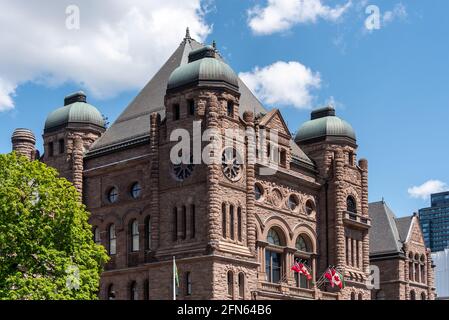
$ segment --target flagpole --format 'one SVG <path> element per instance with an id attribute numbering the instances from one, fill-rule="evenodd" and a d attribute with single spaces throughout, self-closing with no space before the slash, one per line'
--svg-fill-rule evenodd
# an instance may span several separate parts
<path id="1" fill-rule="evenodd" d="M 173 256 L 173 280 L 172 278 L 173 286 L 173 300 L 176 300 L 176 286 L 175 271 L 176 273 L 175 267 L 176 269 L 175 260 L 175 256 Z"/>

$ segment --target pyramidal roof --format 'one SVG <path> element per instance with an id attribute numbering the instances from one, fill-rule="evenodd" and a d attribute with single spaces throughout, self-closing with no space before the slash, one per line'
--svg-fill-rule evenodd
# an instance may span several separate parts
<path id="1" fill-rule="evenodd" d="M 150 114 L 157 111 L 163 120 L 165 117 L 164 99 L 166 92 L 168 80 L 172 72 L 181 65 L 188 63 L 188 57 L 190 52 L 206 46 L 191 38 L 188 31 L 184 39 L 175 51 L 161 68 L 120 115 L 117 119 L 93 145 L 87 155 L 88 157 L 97 155 L 123 147 L 141 143 L 149 139 L 150 127 Z M 256 114 L 263 113 L 267 113 L 267 111 L 239 77 L 240 105 L 240 112 L 241 117 L 245 111 L 252 111 Z M 292 147 L 293 155 L 300 160 L 306 163 L 313 165 L 313 163 L 301 149 L 292 141 Z M 218 59 L 223 60 L 220 55 Z"/>
<path id="2" fill-rule="evenodd" d="M 370 254 L 374 255 L 379 254 L 398 253 L 402 253 L 403 243 L 407 241 L 407 236 L 412 225 L 413 216 L 409 216 L 400 218 L 397 218 L 393 212 L 384 201 L 369 203 L 369 215 L 372 220 L 372 225 L 370 231 Z"/>

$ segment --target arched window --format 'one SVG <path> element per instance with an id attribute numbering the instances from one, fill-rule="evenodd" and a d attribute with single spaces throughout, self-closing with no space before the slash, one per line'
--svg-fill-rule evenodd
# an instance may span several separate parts
<path id="1" fill-rule="evenodd" d="M 242 211 L 241 207 L 238 207 L 237 212 L 237 225 L 238 241 L 241 242 L 242 240 Z"/>
<path id="2" fill-rule="evenodd" d="M 114 187 L 110 189 L 108 193 L 108 200 L 111 204 L 114 203 L 118 200 L 118 189 L 115 187 Z"/>
<path id="3" fill-rule="evenodd" d="M 269 229 L 267 237 L 267 241 L 269 245 L 265 250 L 265 256 L 266 276 L 268 282 L 276 283 L 280 282 L 281 278 L 282 262 L 282 251 L 275 247 L 270 249 L 270 245 L 278 246 L 282 246 L 281 239 L 278 233 L 275 229 Z"/>
<path id="4" fill-rule="evenodd" d="M 151 239 L 152 235 L 151 228 L 151 216 L 148 216 L 145 221 L 145 249 L 147 250 L 151 250 Z"/>
<path id="5" fill-rule="evenodd" d="M 358 296 L 358 300 L 363 300 L 363 297 L 362 293 L 359 293 Z"/>
<path id="6" fill-rule="evenodd" d="M 141 189 L 142 191 L 140 184 L 136 182 L 136 183 L 133 184 L 131 188 L 131 195 L 134 199 L 138 199 L 139 198 L 141 194 Z"/>
<path id="7" fill-rule="evenodd" d="M 414 290 L 413 289 L 410 293 L 410 300 L 416 300 L 416 294 Z"/>
<path id="8" fill-rule="evenodd" d="M 182 233 L 183 239 L 184 241 L 187 237 L 187 210 L 186 206 L 183 206 L 182 209 Z"/>
<path id="9" fill-rule="evenodd" d="M 228 101 L 227 104 L 227 116 L 232 117 L 234 117 L 234 103 L 232 101 Z"/>
<path id="10" fill-rule="evenodd" d="M 93 235 L 94 233 L 94 242 L 98 244 L 101 244 L 101 238 L 100 229 L 97 227 L 95 227 L 94 230 Z"/>
<path id="11" fill-rule="evenodd" d="M 116 253 L 116 234 L 115 225 L 113 224 L 112 223 L 109 227 L 109 254 L 111 255 L 115 255 Z"/>
<path id="12" fill-rule="evenodd" d="M 239 273 L 238 279 L 239 293 L 239 297 L 242 299 L 244 299 L 245 291 L 245 274 L 243 273 Z"/>
<path id="13" fill-rule="evenodd" d="M 188 296 L 192 295 L 192 285 L 191 274 L 192 273 L 188 272 L 185 274 L 186 288 L 186 295 Z"/>
<path id="14" fill-rule="evenodd" d="M 347 210 L 348 212 L 357 213 L 357 209 L 356 202 L 354 198 L 355 197 L 349 196 L 347 198 Z"/>
<path id="15" fill-rule="evenodd" d="M 312 252 L 311 247 L 309 239 L 305 236 L 303 235 L 301 235 L 297 237 L 296 242 L 296 249 L 303 252 Z"/>
<path id="16" fill-rule="evenodd" d="M 235 237 L 234 222 L 234 206 L 232 205 L 230 205 L 230 237 L 233 241 Z"/>
<path id="17" fill-rule="evenodd" d="M 173 210 L 173 218 L 172 216 L 173 222 L 173 241 L 177 241 L 178 237 L 177 232 L 178 234 L 178 212 L 177 207 L 174 207 Z"/>
<path id="18" fill-rule="evenodd" d="M 224 202 L 222 205 L 222 234 L 223 238 L 226 238 L 227 236 L 227 218 L 226 205 Z"/>
<path id="19" fill-rule="evenodd" d="M 137 220 L 133 220 L 130 227 L 131 231 L 131 251 L 134 252 L 139 251 L 139 225 Z"/>
<path id="20" fill-rule="evenodd" d="M 107 299 L 110 300 L 115 300 L 116 296 L 115 290 L 114 289 L 113 284 L 110 284 L 108 287 L 107 295 Z"/>
<path id="21" fill-rule="evenodd" d="M 423 292 L 421 294 L 421 300 L 427 300 L 426 294 L 427 293 Z"/>
<path id="22" fill-rule="evenodd" d="M 138 294 L 137 285 L 135 281 L 133 281 L 130 285 L 130 300 L 138 300 Z"/>
<path id="23" fill-rule="evenodd" d="M 280 246 L 281 244 L 280 238 L 279 235 L 276 230 L 272 229 L 271 228 L 268 232 L 267 238 L 267 242 L 270 244 Z"/>
<path id="24" fill-rule="evenodd" d="M 195 209 L 196 209 L 194 204 L 193 203 L 190 207 L 191 217 L 190 224 L 191 224 L 190 228 L 191 228 L 190 236 L 192 239 L 195 238 L 196 232 L 196 213 Z"/>
<path id="25" fill-rule="evenodd" d="M 228 295 L 229 297 L 233 297 L 234 287 L 234 276 L 232 271 L 228 271 L 227 276 Z"/>
<path id="26" fill-rule="evenodd" d="M 350 299 L 352 300 L 356 300 L 356 296 L 355 292 L 351 292 L 351 296 Z"/>

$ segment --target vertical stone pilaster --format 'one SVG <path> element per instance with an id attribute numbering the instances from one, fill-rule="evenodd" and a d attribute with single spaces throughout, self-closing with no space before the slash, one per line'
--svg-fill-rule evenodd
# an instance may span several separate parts
<path id="1" fill-rule="evenodd" d="M 404 268 L 404 279 L 403 279 L 405 282 L 405 300 L 410 300 L 410 293 L 409 295 L 410 287 L 410 282 L 411 280 L 409 276 L 410 272 L 409 267 L 408 248 L 407 244 L 404 244 L 404 251 L 406 255 L 405 263 Z"/>
<path id="2" fill-rule="evenodd" d="M 433 290 L 432 290 L 434 286 L 434 279 L 433 274 L 434 276 L 434 271 L 432 268 L 432 260 L 431 253 L 430 249 L 426 249 L 426 267 L 427 287 L 427 295 L 429 300 L 433 300 L 435 299 Z"/>
<path id="3" fill-rule="evenodd" d="M 246 203 L 247 229 L 247 244 L 251 252 L 254 254 L 256 253 L 256 230 L 255 207 L 255 192 L 254 188 L 255 182 L 255 161 L 256 157 L 255 153 L 256 147 L 255 143 L 256 143 L 255 137 L 254 126 L 254 116 L 252 112 L 245 112 L 243 116 L 245 123 L 246 121 L 247 137 L 247 149 L 246 166 L 247 180 Z"/>
<path id="4" fill-rule="evenodd" d="M 338 268 L 344 269 L 346 263 L 345 254 L 345 232 L 343 222 L 343 215 L 346 210 L 346 195 L 343 188 L 344 174 L 344 167 L 345 159 L 344 154 L 342 150 L 337 150 L 335 158 L 335 186 L 336 196 L 335 219 L 335 234 L 336 250 L 335 263 Z"/>
<path id="5" fill-rule="evenodd" d="M 150 186 L 150 196 L 151 202 L 150 209 L 152 234 L 151 245 L 153 250 L 159 247 L 160 231 L 160 216 L 159 193 L 159 135 L 160 125 L 161 119 L 158 113 L 155 112 L 150 115 Z"/>
<path id="6" fill-rule="evenodd" d="M 359 162 L 359 166 L 361 169 L 361 174 L 362 198 L 361 202 L 362 208 L 362 215 L 368 218 L 369 214 L 368 183 L 368 161 L 365 159 L 361 159 Z M 362 246 L 363 254 L 363 269 L 368 277 L 370 264 L 369 257 L 369 233 L 367 230 L 363 235 L 363 242 Z"/>
<path id="7" fill-rule="evenodd" d="M 209 245 L 212 250 L 216 250 L 220 239 L 220 233 L 221 225 L 220 223 L 221 207 L 219 191 L 219 178 L 220 166 L 218 161 L 220 158 L 220 154 L 215 154 L 218 150 L 218 148 L 214 148 L 213 158 L 207 169 L 207 185 L 208 211 L 207 209 L 208 217 L 208 239 Z M 219 103 L 217 98 L 213 93 L 208 98 L 206 110 L 206 121 L 207 129 L 212 130 L 216 130 L 219 134 Z M 214 137 L 214 141 L 210 143 L 216 143 L 219 137 Z"/>
<path id="8" fill-rule="evenodd" d="M 83 187 L 83 178 L 84 162 L 83 164 L 84 153 L 83 138 L 79 135 L 73 135 L 73 142 L 72 165 L 72 174 L 73 184 L 77 190 L 80 194 L 80 197 L 82 197 Z"/>

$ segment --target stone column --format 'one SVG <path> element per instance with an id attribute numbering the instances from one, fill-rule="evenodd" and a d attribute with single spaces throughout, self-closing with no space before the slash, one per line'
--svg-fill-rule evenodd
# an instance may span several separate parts
<path id="1" fill-rule="evenodd" d="M 161 117 L 158 113 L 155 112 L 150 115 L 150 177 L 149 179 L 150 197 L 151 235 L 151 251 L 159 247 L 160 233 L 160 214 L 159 191 L 159 137 Z M 170 216 L 173 212 L 169 212 Z"/>
<path id="2" fill-rule="evenodd" d="M 408 245 L 406 244 L 404 244 L 404 251 L 406 255 L 404 268 L 405 272 L 404 279 L 403 279 L 405 282 L 405 298 L 406 300 L 410 300 L 410 293 L 409 295 L 410 287 L 410 281 L 411 281 L 410 277 L 409 262 L 410 262 L 408 256 Z"/>
<path id="3" fill-rule="evenodd" d="M 362 215 L 368 218 L 369 214 L 368 209 L 369 205 L 368 194 L 368 161 L 365 159 L 361 159 L 359 162 L 359 166 L 361 169 L 362 199 Z M 362 248 L 363 252 L 362 254 L 363 258 L 362 262 L 363 266 L 363 269 L 367 277 L 369 274 L 369 268 L 370 264 L 369 257 L 369 232 L 365 231 L 363 234 L 363 239 Z"/>
<path id="4" fill-rule="evenodd" d="M 345 159 L 344 154 L 342 150 L 337 150 L 335 157 L 335 183 L 336 195 L 335 222 L 335 234 L 336 250 L 335 263 L 338 268 L 344 269 L 346 263 L 345 258 L 345 234 L 343 222 L 343 215 L 346 210 L 346 196 L 343 183 L 344 179 L 344 169 Z"/>
<path id="5" fill-rule="evenodd" d="M 83 187 L 83 164 L 84 152 L 83 141 L 82 137 L 78 135 L 73 135 L 73 143 L 72 164 L 72 168 L 73 184 L 77 190 L 80 194 L 80 197 L 82 197 Z"/>
<path id="6" fill-rule="evenodd" d="M 256 241 L 256 230 L 255 207 L 255 192 L 254 188 L 255 182 L 255 176 L 256 144 L 254 126 L 254 117 L 253 113 L 248 111 L 244 113 L 243 118 L 246 123 L 247 147 L 246 167 L 247 177 L 246 207 L 247 225 L 247 244 L 251 252 L 254 254 L 256 249 L 255 247 Z"/>
<path id="7" fill-rule="evenodd" d="M 426 271 L 427 283 L 427 295 L 429 300 L 433 300 L 434 298 L 434 294 L 432 289 L 434 286 L 434 276 L 433 278 L 434 271 L 432 267 L 432 260 L 431 253 L 430 249 L 426 249 L 426 265 L 427 273 Z"/>
<path id="8" fill-rule="evenodd" d="M 207 171 L 207 192 L 208 204 L 207 208 L 208 220 L 208 240 L 210 249 L 213 251 L 217 249 L 220 238 L 220 234 L 221 226 L 220 222 L 221 212 L 221 202 L 219 193 L 220 189 L 219 185 L 220 167 L 219 161 L 222 155 L 216 153 L 218 152 L 218 148 L 214 148 L 212 163 L 208 164 Z M 217 97 L 212 93 L 207 100 L 206 115 L 206 124 L 208 130 L 215 130 L 217 135 L 219 134 L 219 103 Z M 217 143 L 219 137 L 213 137 L 214 141 L 209 143 Z"/>

